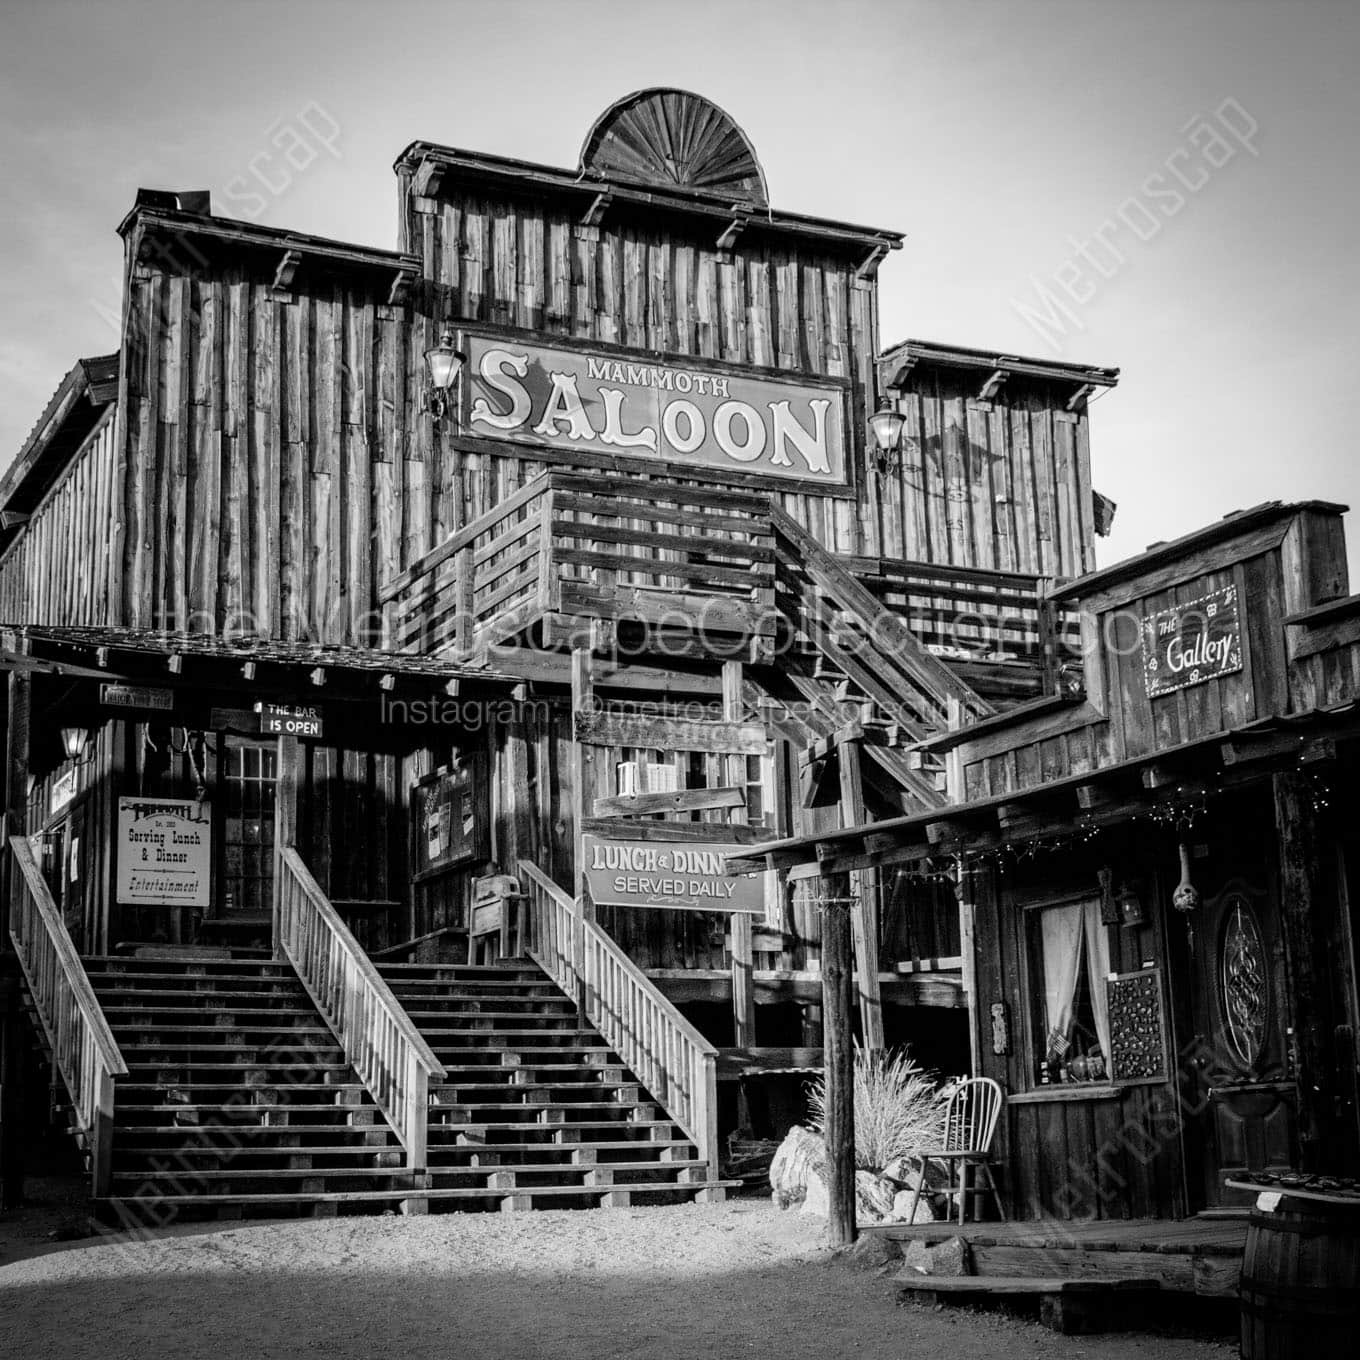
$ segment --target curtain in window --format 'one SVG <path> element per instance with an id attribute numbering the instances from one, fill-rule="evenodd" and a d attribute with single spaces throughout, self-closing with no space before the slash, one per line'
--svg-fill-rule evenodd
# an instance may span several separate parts
<path id="1" fill-rule="evenodd" d="M 1039 913 L 1045 989 L 1045 1009 L 1048 1031 L 1045 1041 L 1046 1052 L 1053 1053 L 1055 1039 L 1059 1044 L 1058 1053 L 1066 1052 L 1063 1045 L 1070 1036 L 1073 1014 L 1073 1006 L 1082 954 L 1081 948 L 1084 930 L 1084 905 L 1078 904 L 1048 908 Z"/>
<path id="2" fill-rule="evenodd" d="M 1110 1032 L 1106 984 L 1110 969 L 1108 932 L 1100 918 L 1100 903 L 1096 898 L 1084 903 L 1085 949 L 1088 982 L 1094 1021 L 1101 1052 L 1108 1064 L 1110 1057 Z"/>
<path id="3" fill-rule="evenodd" d="M 1040 921 L 1048 1033 L 1045 1037 L 1045 1051 L 1053 1052 L 1054 1038 L 1070 1039 L 1074 1001 L 1080 970 L 1084 964 L 1096 1031 L 1101 1050 L 1108 1061 L 1110 1040 L 1106 982 L 1109 971 L 1108 935 L 1100 919 L 1100 903 L 1097 899 L 1042 910 Z"/>

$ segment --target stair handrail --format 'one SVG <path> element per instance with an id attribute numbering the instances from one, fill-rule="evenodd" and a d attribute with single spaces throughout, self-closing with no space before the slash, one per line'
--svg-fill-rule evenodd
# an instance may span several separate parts
<path id="1" fill-rule="evenodd" d="M 894 658 L 910 678 L 941 711 L 950 699 L 957 701 L 965 712 L 977 717 L 991 716 L 995 709 L 922 645 L 905 623 L 882 604 L 853 573 L 786 512 L 771 501 L 769 515 L 777 536 L 785 539 L 797 552 L 798 564 L 836 606 L 857 620 L 862 628 L 871 633 L 876 620 L 888 628 L 897 651 Z"/>
<path id="2" fill-rule="evenodd" d="M 279 854 L 277 943 L 340 1044 L 359 1077 L 391 1125 L 406 1152 L 407 1166 L 414 1171 L 425 1171 L 427 1160 L 428 1089 L 430 1080 L 443 1080 L 448 1074 L 293 847 L 284 847 Z"/>
<path id="3" fill-rule="evenodd" d="M 101 1198 L 108 1192 L 116 1078 L 128 1074 L 128 1067 L 26 837 L 12 834 L 8 839 L 14 867 L 9 931 L 55 1066 L 65 1085 L 89 1153 L 93 1195 Z"/>
<path id="4" fill-rule="evenodd" d="M 710 1182 L 720 1177 L 716 1095 L 716 1048 L 688 1021 L 627 954 L 597 923 L 586 919 L 580 905 L 532 863 L 521 859 L 518 865 L 524 889 L 532 957 L 579 1006 L 586 1020 L 595 1026 L 651 1096 L 696 1147 Z"/>

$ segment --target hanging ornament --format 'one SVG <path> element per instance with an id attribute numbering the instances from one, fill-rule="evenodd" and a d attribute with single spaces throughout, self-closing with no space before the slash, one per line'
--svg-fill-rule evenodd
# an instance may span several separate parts
<path id="1" fill-rule="evenodd" d="M 1186 841 L 1180 841 L 1179 846 L 1181 877 L 1173 895 L 1173 905 L 1176 910 L 1186 914 L 1196 911 L 1201 903 L 1201 894 L 1191 881 L 1190 846 Z"/>
<path id="2" fill-rule="evenodd" d="M 1097 877 L 1101 890 L 1101 922 L 1105 925 L 1117 925 L 1120 921 L 1120 911 L 1114 895 L 1112 886 L 1113 878 L 1112 870 L 1107 867 L 1097 870 Z"/>

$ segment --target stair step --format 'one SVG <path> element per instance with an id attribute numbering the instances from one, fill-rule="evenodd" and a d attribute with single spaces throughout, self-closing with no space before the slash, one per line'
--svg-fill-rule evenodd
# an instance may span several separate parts
<path id="1" fill-rule="evenodd" d="M 467 1189 L 461 1188 L 433 1189 L 423 1190 L 402 1189 L 301 1193 L 295 1195 L 275 1193 L 241 1193 L 157 1196 L 153 1204 L 168 1206 L 258 1205 L 262 1206 L 324 1202 L 376 1202 L 402 1199 L 443 1200 L 492 1200 L 506 1198 L 505 1192 L 481 1188 Z M 683 1184 L 657 1184 L 626 1187 L 634 1194 L 688 1194 L 739 1187 L 741 1182 L 720 1180 Z M 520 1193 L 536 1198 L 584 1198 L 609 1195 L 614 1186 L 537 1186 Z M 121 1201 L 112 1196 L 111 1202 L 136 1207 L 136 1201 Z"/>
<path id="2" fill-rule="evenodd" d="M 255 1104 L 241 1102 L 198 1102 L 182 1104 L 119 1102 L 116 1108 L 120 1113 L 157 1113 L 172 1114 L 192 1111 L 200 1114 L 215 1113 L 228 1115 L 234 1113 L 254 1113 L 269 1110 L 278 1110 L 293 1113 L 335 1113 L 337 1109 L 367 1108 L 370 1112 L 377 1107 L 371 1106 L 364 1107 L 340 1106 L 333 1101 L 326 1103 L 299 1103 Z"/>
<path id="3" fill-rule="evenodd" d="M 290 1072 L 296 1070 L 296 1062 L 292 1058 L 271 1063 L 267 1060 L 238 1059 L 222 1062 L 193 1061 L 173 1063 L 147 1060 L 127 1063 L 130 1074 L 155 1071 L 168 1067 L 194 1072 L 267 1071 L 276 1068 Z M 324 1074 L 351 1071 L 350 1065 L 343 1061 L 329 1062 L 308 1062 L 308 1072 Z M 120 1083 L 119 1090 L 131 1089 L 129 1085 Z M 199 1084 L 186 1079 L 185 1085 L 195 1085 Z M 125 1056 L 128 1050 L 125 1045 L 123 1049 Z"/>
<path id="4" fill-rule="evenodd" d="M 278 1157 L 305 1155 L 312 1157 L 370 1157 L 400 1147 L 395 1142 L 389 1147 L 368 1146 L 361 1143 L 339 1143 L 280 1145 L 266 1147 L 235 1144 L 218 1149 L 202 1144 L 177 1149 L 149 1144 L 122 1146 L 115 1141 L 114 1152 L 115 1159 L 126 1157 L 196 1157 L 224 1159 Z M 295 1134 L 308 1131 L 306 1126 L 296 1126 L 290 1130 L 278 1130 Z M 172 1130 L 137 1130 L 142 1133 L 168 1133 Z M 183 1135 L 192 1131 L 180 1128 L 173 1132 Z M 322 1167 L 319 1172 L 330 1168 Z"/>
<path id="5" fill-rule="evenodd" d="M 289 1181 L 339 1178 L 410 1179 L 413 1173 L 408 1167 L 381 1168 L 369 1167 L 329 1167 L 294 1169 L 260 1167 L 248 1169 L 198 1169 L 183 1167 L 159 1172 L 115 1171 L 111 1179 L 114 1184 L 137 1181 L 154 1183 L 158 1175 L 172 1179 L 197 1176 L 211 1183 L 250 1180 Z"/>
<path id="6" fill-rule="evenodd" d="M 100 1004 L 113 1025 L 119 1016 L 163 1016 L 170 1020 L 181 1021 L 188 1020 L 201 1021 L 214 1019 L 220 1016 L 235 1017 L 254 1017 L 275 1022 L 285 1016 L 297 1016 L 316 1017 L 316 1009 L 310 1005 L 293 1000 L 287 1005 L 264 1007 L 255 1006 L 243 1007 L 228 1005 L 213 1007 L 202 1005 L 171 1006 L 147 1005 L 130 1001 L 126 1004 Z"/>
<path id="7" fill-rule="evenodd" d="M 168 1089 L 187 1089 L 197 1093 L 236 1092 L 245 1097 L 251 1096 L 258 1091 L 266 1091 L 272 1094 L 296 1092 L 311 1094 L 316 1093 L 367 1092 L 362 1082 L 327 1083 L 319 1081 L 305 1082 L 282 1082 L 266 1081 L 251 1086 L 241 1082 L 221 1083 L 199 1082 L 186 1079 L 184 1080 L 137 1082 L 119 1085 L 120 1097 L 126 1093 L 138 1093 Z M 119 1098 L 118 1108 L 145 1108 L 137 1102 Z"/>

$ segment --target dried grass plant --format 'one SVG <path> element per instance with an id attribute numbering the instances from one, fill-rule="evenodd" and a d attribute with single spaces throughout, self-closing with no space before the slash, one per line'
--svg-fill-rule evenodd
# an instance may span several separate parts
<path id="1" fill-rule="evenodd" d="M 947 1096 L 934 1076 L 914 1063 L 907 1048 L 867 1052 L 857 1042 L 854 1059 L 855 1161 L 858 1169 L 881 1171 L 899 1158 L 917 1155 L 923 1148 L 940 1145 Z M 808 1086 L 810 1121 L 813 1132 L 825 1136 L 825 1077 L 819 1077 Z"/>

